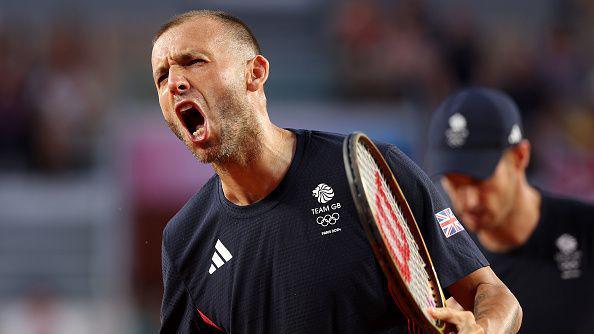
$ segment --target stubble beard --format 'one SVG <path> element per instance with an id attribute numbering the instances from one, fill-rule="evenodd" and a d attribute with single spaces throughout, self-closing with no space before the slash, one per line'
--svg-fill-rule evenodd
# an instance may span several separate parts
<path id="1" fill-rule="evenodd" d="M 246 166 L 260 155 L 261 147 L 261 130 L 257 123 L 256 112 L 253 108 L 228 91 L 213 108 L 219 115 L 220 121 L 219 137 L 216 141 L 208 143 L 199 150 L 195 148 L 193 143 L 189 140 L 175 124 L 168 122 L 168 126 L 177 137 L 184 142 L 189 150 L 200 162 L 213 164 L 216 169 L 224 170 L 226 165 L 233 163 L 242 166 Z"/>

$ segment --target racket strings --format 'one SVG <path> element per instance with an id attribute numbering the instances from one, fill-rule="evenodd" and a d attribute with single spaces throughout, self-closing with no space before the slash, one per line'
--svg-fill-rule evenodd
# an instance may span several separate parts
<path id="1" fill-rule="evenodd" d="M 384 240 L 388 241 L 391 255 L 394 259 L 400 272 L 406 276 L 409 291 L 428 319 L 432 319 L 426 312 L 427 307 L 436 307 L 436 293 L 433 289 L 433 285 L 429 283 L 430 279 L 425 267 L 425 262 L 420 254 L 419 247 L 399 206 L 392 191 L 386 182 L 386 178 L 377 166 L 375 160 L 364 144 L 359 142 L 356 146 L 356 153 L 358 160 L 362 182 L 368 202 L 378 205 L 370 205 L 374 216 L 379 223 Z M 385 199 L 378 204 L 378 199 Z M 407 249 L 406 254 L 401 251 Z M 387 210 L 390 214 L 383 212 Z"/>

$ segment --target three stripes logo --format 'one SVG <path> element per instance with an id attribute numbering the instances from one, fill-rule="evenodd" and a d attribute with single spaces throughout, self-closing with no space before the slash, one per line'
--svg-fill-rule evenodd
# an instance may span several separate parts
<path id="1" fill-rule="evenodd" d="M 232 255 L 226 247 L 222 243 L 218 238 L 215 247 L 215 251 L 212 257 L 212 263 L 209 269 L 209 274 L 213 274 L 216 270 L 222 266 L 232 258 Z"/>

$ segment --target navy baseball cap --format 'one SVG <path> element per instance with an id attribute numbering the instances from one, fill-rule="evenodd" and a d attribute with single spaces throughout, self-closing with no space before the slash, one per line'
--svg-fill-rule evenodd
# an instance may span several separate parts
<path id="1" fill-rule="evenodd" d="M 504 93 L 496 90 L 478 87 L 461 90 L 448 97 L 437 109 L 433 115 L 430 123 L 428 159 L 430 173 L 434 176 L 449 173 L 458 173 L 482 180 L 491 176 L 506 149 L 520 142 L 523 138 L 523 131 L 518 107 L 510 97 Z"/>

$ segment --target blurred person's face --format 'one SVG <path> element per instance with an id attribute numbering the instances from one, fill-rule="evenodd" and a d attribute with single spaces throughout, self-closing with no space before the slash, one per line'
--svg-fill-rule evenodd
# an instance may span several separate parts
<path id="1" fill-rule="evenodd" d="M 246 87 L 247 67 L 250 57 L 246 47 L 230 36 L 224 23 L 210 17 L 198 17 L 169 29 L 158 38 L 153 47 L 152 58 L 153 78 L 158 92 L 159 102 L 164 117 L 170 128 L 199 160 L 206 163 L 222 163 L 239 160 L 246 150 L 254 150 L 247 145 L 259 136 L 254 109 L 248 101 Z"/>
<path id="2" fill-rule="evenodd" d="M 517 165 L 513 151 L 508 150 L 501 158 L 494 172 L 489 178 L 482 180 L 474 179 L 465 175 L 454 173 L 447 174 L 441 178 L 441 183 L 448 194 L 457 213 L 468 230 L 475 232 L 502 227 L 514 207 L 520 184 L 521 176 L 524 170 Z"/>

